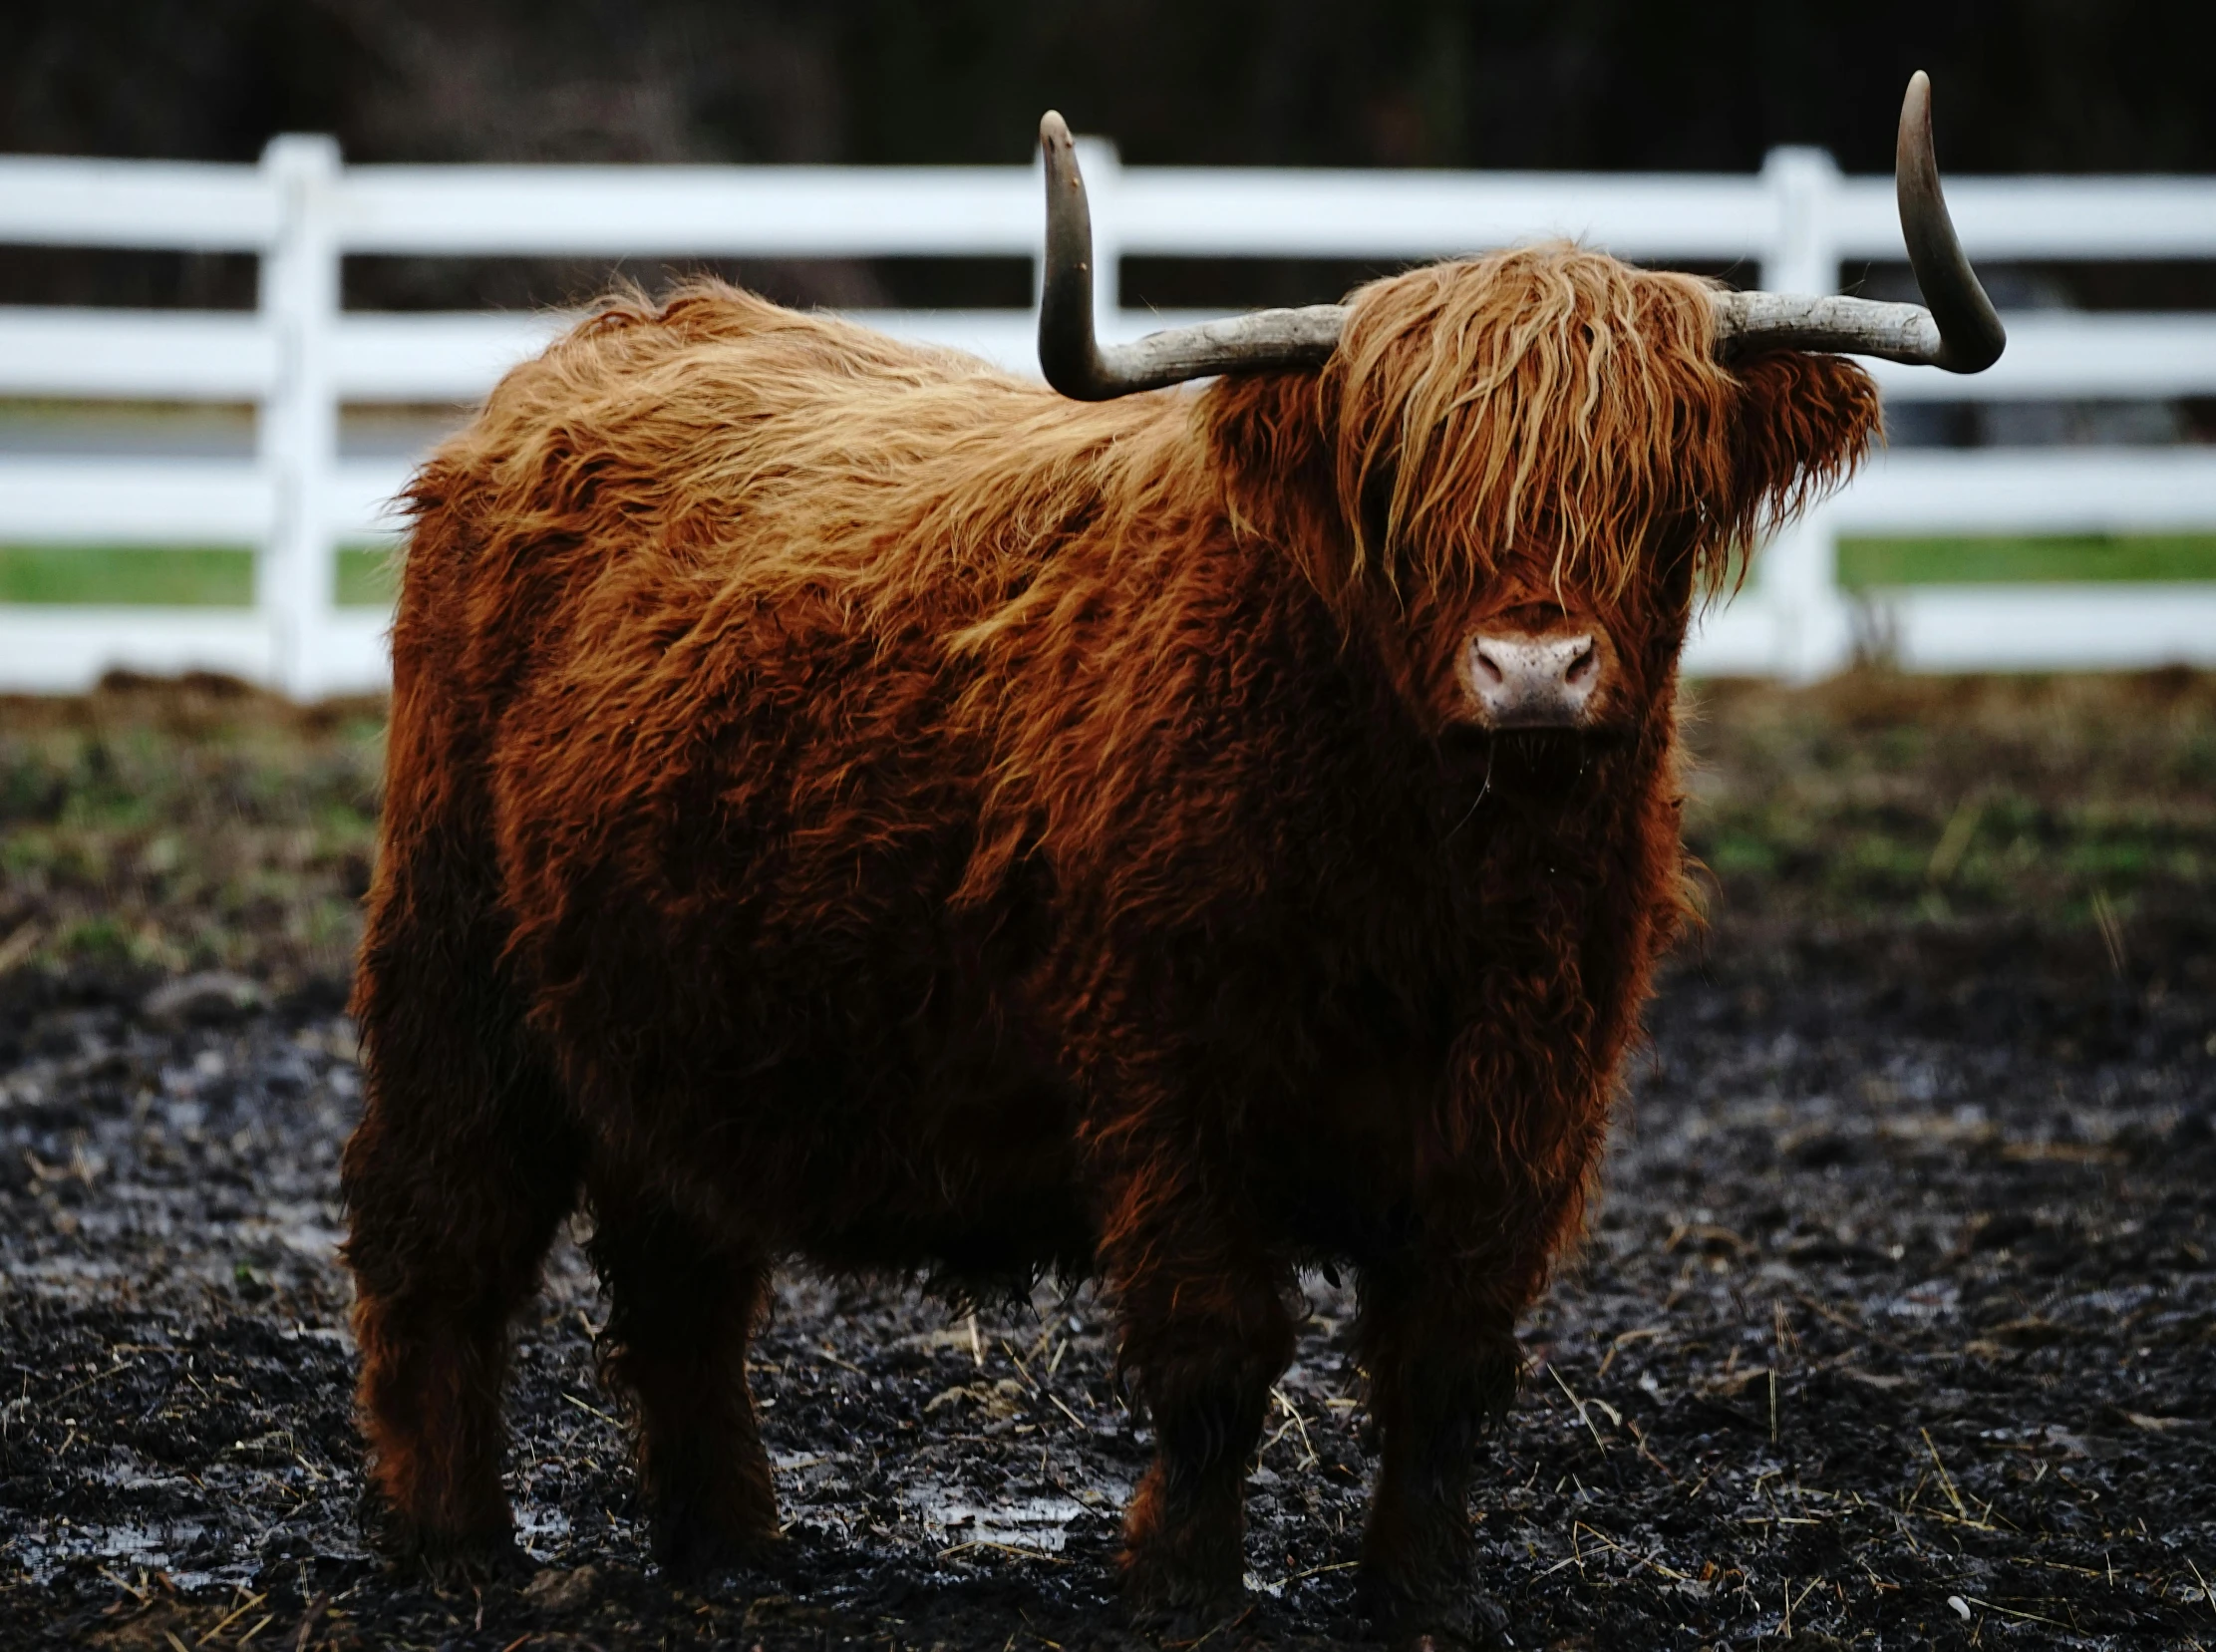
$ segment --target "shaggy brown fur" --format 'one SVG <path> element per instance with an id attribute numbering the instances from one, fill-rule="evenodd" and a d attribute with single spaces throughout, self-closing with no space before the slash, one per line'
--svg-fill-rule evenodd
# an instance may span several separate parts
<path id="1" fill-rule="evenodd" d="M 612 1299 L 613 1370 L 637 1403 L 645 1488 L 671 1564 L 713 1565 L 771 1539 L 778 1523 L 743 1361 L 777 1259 L 994 1281 L 1045 1268 L 1104 1277 L 1119 1310 L 1121 1368 L 1154 1419 L 1160 1451 L 1127 1515 L 1126 1583 L 1145 1609 L 1211 1608 L 1239 1589 L 1242 1477 L 1290 1343 L 1294 1270 L 1327 1259 L 1359 1270 L 1362 1350 L 1384 1452 L 1364 1560 L 1368 1596 L 1396 1630 L 1467 1628 L 1467 1480 L 1482 1425 L 1513 1393 L 1516 1323 L 1576 1227 L 1652 960 L 1682 918 L 1673 686 L 1688 615 L 1758 529 L 1851 466 L 1877 422 L 1869 380 L 1841 359 L 1781 354 L 1717 366 L 1701 284 L 1559 246 L 1425 268 L 1364 288 L 1331 364 L 1083 407 L 975 363 L 703 285 L 659 308 L 619 302 L 515 374 L 422 473 L 398 628 L 385 834 L 357 994 L 371 1102 L 345 1158 L 366 1423 L 379 1487 L 416 1540 L 439 1547 L 504 1540 L 497 1410 L 505 1331 L 556 1225 L 582 1196 Z M 1612 677 L 1590 730 L 1492 736 L 1473 723 L 1456 663 L 1478 625 L 1564 619 L 1604 633 Z"/>

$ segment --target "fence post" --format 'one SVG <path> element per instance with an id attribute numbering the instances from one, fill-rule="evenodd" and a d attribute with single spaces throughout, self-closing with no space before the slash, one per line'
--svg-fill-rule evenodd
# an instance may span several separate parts
<path id="1" fill-rule="evenodd" d="M 1837 538 L 1830 505 L 1820 502 L 1778 534 L 1762 554 L 1761 597 L 1773 617 L 1774 672 L 1788 682 L 1815 682 L 1845 668 L 1854 654 L 1854 628 L 1851 608 L 1837 582 Z"/>
<path id="2" fill-rule="evenodd" d="M 1836 578 L 1836 536 L 1830 512 L 1819 506 L 1776 537 L 1764 552 L 1757 595 L 1772 618 L 1775 671 L 1790 681 L 1808 682 L 1842 670 L 1852 657 L 1852 615 Z M 1836 226 L 1836 196 L 1842 176 L 1833 159 L 1820 149 L 1794 147 L 1771 150 L 1761 172 L 1776 204 L 1774 237 L 1762 261 L 1761 285 L 1772 291 L 1826 294 L 1837 291 L 1840 258 Z"/>
<path id="3" fill-rule="evenodd" d="M 275 487 L 276 512 L 270 539 L 256 561 L 256 603 L 271 633 L 273 685 L 298 701 L 313 698 L 328 680 L 326 639 L 336 598 L 334 474 L 337 458 L 338 410 L 332 360 L 341 268 L 333 211 L 341 157 L 336 142 L 325 136 L 283 135 L 270 140 L 261 159 L 278 198 L 278 230 L 261 266 L 260 308 L 276 340 L 277 377 L 260 410 L 258 443 L 261 460 Z"/>

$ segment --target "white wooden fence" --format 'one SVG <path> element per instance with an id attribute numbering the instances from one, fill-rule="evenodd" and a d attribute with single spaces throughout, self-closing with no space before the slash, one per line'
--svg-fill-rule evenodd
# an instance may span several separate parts
<path id="1" fill-rule="evenodd" d="M 562 325 L 550 314 L 364 314 L 339 307 L 339 260 L 349 254 L 659 256 L 1037 255 L 1044 212 L 1035 168 L 345 166 L 326 138 L 276 139 L 258 166 L 0 159 L 0 243 L 257 253 L 263 262 L 259 309 L 229 313 L 0 307 L 0 397 L 254 402 L 260 413 L 251 461 L 0 457 L 0 543 L 260 546 L 251 610 L 0 606 L 0 688 L 76 689 L 109 667 L 228 670 L 307 696 L 376 687 L 385 680 L 384 613 L 336 606 L 334 544 L 384 530 L 407 466 L 340 461 L 340 405 L 474 399 Z M 2216 448 L 1911 451 L 1887 458 L 1767 554 L 1756 582 L 1696 637 L 1692 669 L 1718 674 L 1821 676 L 1850 658 L 1858 626 L 1877 630 L 1910 669 L 2045 669 L 2216 662 L 2216 584 L 1911 587 L 1850 600 L 1834 578 L 1838 534 L 2216 530 Z M 1902 256 L 1890 179 L 1843 178 L 1821 152 L 1777 151 L 1757 177 L 1120 168 L 1108 146 L 1087 143 L 1083 160 L 1094 203 L 1104 338 L 1194 318 L 1124 311 L 1115 292 L 1119 257 L 1135 255 L 1420 259 L 1561 233 L 1639 260 L 1745 260 L 1775 289 L 1832 290 L 1843 260 Z M 1890 399 L 2145 398 L 2216 394 L 2216 314 L 2118 315 L 2011 314 L 2009 354 L 1976 379 L 1876 364 Z M 1949 194 L 1964 241 L 1979 260 L 2216 258 L 2216 179 L 1954 179 Z M 962 346 L 1019 371 L 1036 371 L 1028 310 L 864 313 L 873 326 Z"/>

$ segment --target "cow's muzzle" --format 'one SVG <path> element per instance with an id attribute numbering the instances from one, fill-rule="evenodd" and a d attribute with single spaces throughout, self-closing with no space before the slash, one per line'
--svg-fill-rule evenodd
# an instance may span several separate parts
<path id="1" fill-rule="evenodd" d="M 1584 728 L 1592 725 L 1606 697 L 1614 665 L 1614 652 L 1604 632 L 1598 626 L 1537 634 L 1501 630 L 1476 635 L 1466 645 L 1462 665 L 1463 683 L 1482 726 L 1495 730 Z"/>

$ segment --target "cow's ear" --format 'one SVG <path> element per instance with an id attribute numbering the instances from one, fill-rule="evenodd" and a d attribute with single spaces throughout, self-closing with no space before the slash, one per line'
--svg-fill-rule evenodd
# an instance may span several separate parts
<path id="1" fill-rule="evenodd" d="M 1780 520 L 1847 476 L 1882 428 L 1878 390 L 1868 374 L 1848 357 L 1779 350 L 1752 356 L 1734 366 L 1743 394 L 1734 437 L 1735 516 L 1747 526 Z"/>
<path id="2" fill-rule="evenodd" d="M 1223 376 L 1203 393 L 1201 409 L 1211 465 L 1233 532 L 1242 538 L 1261 539 L 1293 558 L 1327 593 L 1341 590 L 1350 572 L 1351 538 L 1341 520 L 1332 479 L 1330 445 L 1325 435 L 1323 399 L 1328 394 L 1311 373 L 1274 373 Z"/>

